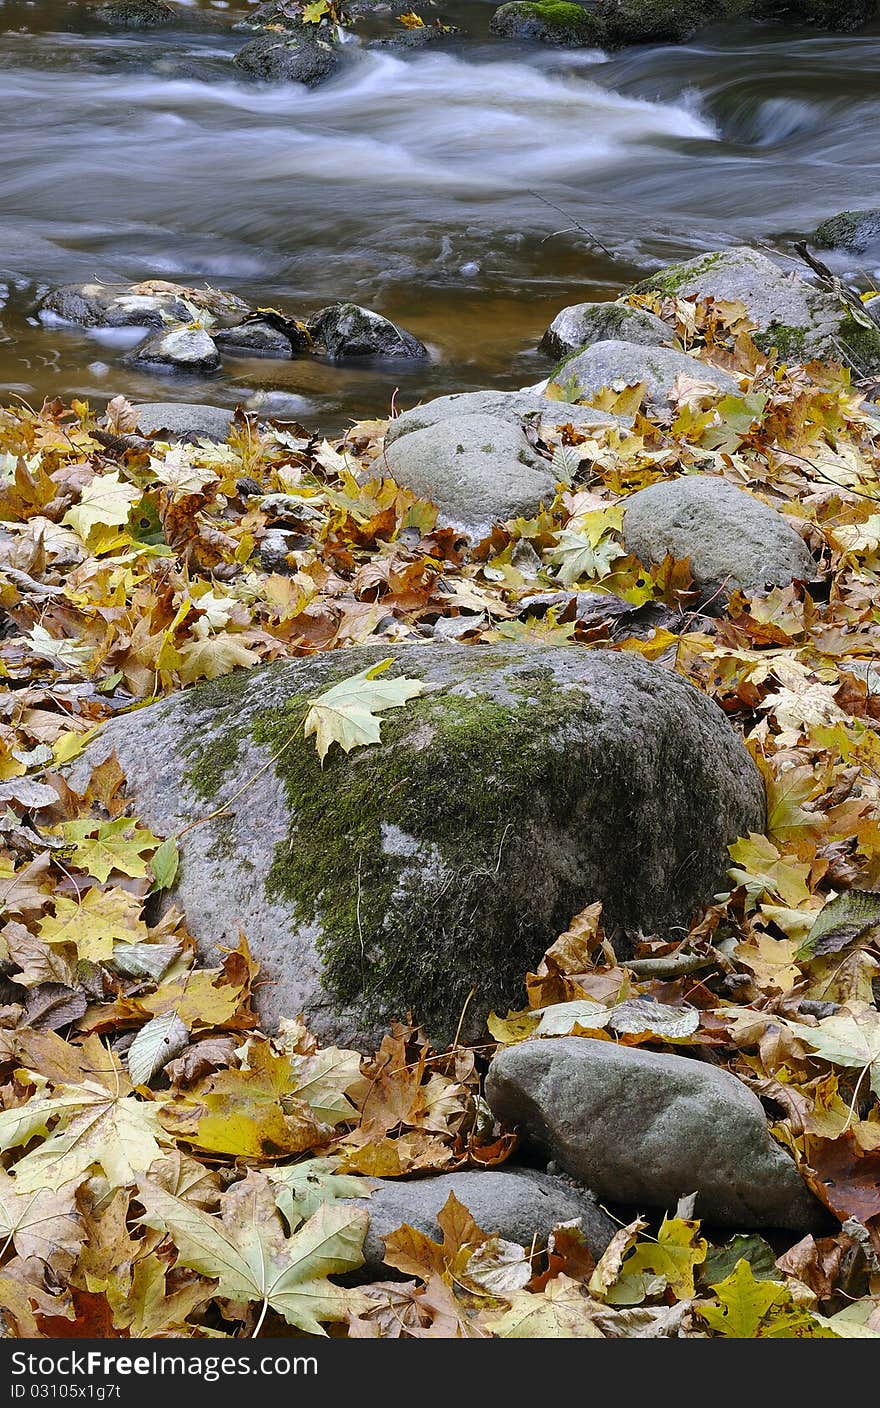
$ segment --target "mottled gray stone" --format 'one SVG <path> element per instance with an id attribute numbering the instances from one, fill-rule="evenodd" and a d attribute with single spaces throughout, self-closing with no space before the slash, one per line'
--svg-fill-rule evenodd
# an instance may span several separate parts
<path id="1" fill-rule="evenodd" d="M 718 388 L 719 395 L 739 393 L 739 382 L 731 374 L 671 348 L 658 346 L 648 346 L 617 340 L 607 340 L 593 344 L 564 361 L 554 371 L 550 384 L 567 396 L 585 398 L 594 397 L 603 388 L 619 384 L 645 383 L 648 403 L 663 404 L 669 399 L 679 376 L 707 382 Z"/>
<path id="2" fill-rule="evenodd" d="M 764 348 L 776 347 L 783 361 L 801 362 L 816 358 L 850 361 L 865 373 L 880 370 L 880 327 L 875 332 L 856 324 L 841 301 L 832 293 L 807 282 L 793 266 L 781 267 L 766 255 L 744 246 L 710 253 L 691 261 L 665 267 L 637 286 L 641 289 L 654 288 L 686 298 L 741 301 L 759 330 L 754 339 Z"/>
<path id="3" fill-rule="evenodd" d="M 213 334 L 215 343 L 221 351 L 233 356 L 246 357 L 263 357 L 284 360 L 288 360 L 294 355 L 291 340 L 283 333 L 267 323 L 255 320 L 226 329 L 222 329 Z"/>
<path id="4" fill-rule="evenodd" d="M 202 374 L 211 373 L 219 369 L 221 363 L 217 346 L 208 332 L 203 328 L 192 326 L 182 326 L 157 335 L 138 345 L 125 360 L 131 364 L 141 366 L 149 369 L 179 371 Z"/>
<path id="5" fill-rule="evenodd" d="M 403 436 L 453 417 L 480 415 L 508 419 L 523 427 L 528 423 L 538 429 L 545 440 L 553 437 L 559 427 L 569 424 L 580 433 L 587 433 L 599 426 L 619 423 L 615 418 L 581 405 L 552 399 L 533 391 L 506 392 L 490 390 L 452 394 L 437 398 L 402 413 L 390 423 L 386 436 L 386 444 L 390 445 Z"/>
<path id="6" fill-rule="evenodd" d="M 265 33 L 246 44 L 235 57 L 234 64 L 242 71 L 260 79 L 294 81 L 310 87 L 316 85 L 334 73 L 340 62 L 338 49 L 320 37 L 300 33 L 290 34 Z"/>
<path id="7" fill-rule="evenodd" d="M 114 2 L 95 6 L 90 10 L 93 16 L 105 23 L 119 28 L 136 29 L 154 28 L 169 25 L 175 18 L 175 9 L 159 0 L 112 0 Z"/>
<path id="8" fill-rule="evenodd" d="M 757 769 L 720 709 L 681 677 L 635 655 L 573 647 L 548 649 L 508 643 L 472 647 L 435 642 L 341 650 L 236 673 L 111 720 L 70 769 L 73 785 L 84 782 L 92 766 L 115 749 L 138 817 L 165 836 L 219 808 L 223 814 L 185 831 L 175 893 L 204 957 L 213 961 L 244 932 L 264 970 L 255 1000 L 267 1025 L 303 1010 L 319 1036 L 350 1041 L 410 1008 L 439 1039 L 452 1037 L 472 987 L 468 1016 L 475 1036 L 488 1010 L 522 1003 L 522 976 L 584 905 L 600 898 L 611 933 L 685 924 L 696 906 L 724 885 L 732 839 L 765 826 L 764 790 Z M 435 687 L 382 717 L 382 742 L 344 755 L 334 743 L 322 765 L 301 727 L 310 700 L 393 652 L 388 678 L 403 674 Z"/>
<path id="9" fill-rule="evenodd" d="M 439 506 L 443 520 L 479 537 L 493 522 L 534 514 L 542 501 L 549 504 L 554 497 L 556 480 L 547 460 L 539 456 L 516 421 L 489 415 L 462 415 L 445 418 L 433 424 L 400 437 L 388 446 L 383 457 L 385 470 L 398 482 Z"/>
<path id="10" fill-rule="evenodd" d="M 802 1180 L 793 1161 L 772 1138 L 758 1098 L 732 1074 L 702 1061 L 580 1037 L 530 1040 L 498 1052 L 490 1068 L 485 1092 L 496 1117 L 534 1139 L 562 1168 L 588 1185 L 600 1199 L 647 1208 L 674 1209 L 679 1198 L 697 1192 L 696 1215 L 720 1225 L 739 1227 L 776 1227 L 802 1233 L 822 1228 L 825 1214 Z"/>
<path id="11" fill-rule="evenodd" d="M 165 403 L 141 403 L 132 407 L 137 415 L 137 430 L 143 434 L 166 432 L 171 439 L 191 439 L 204 438 L 221 442 L 226 442 L 233 415 L 230 410 L 205 404 Z"/>
<path id="12" fill-rule="evenodd" d="M 880 250 L 880 207 L 842 212 L 821 223 L 815 233 L 815 242 L 823 248 L 840 248 L 852 253 L 863 254 Z"/>
<path id="13" fill-rule="evenodd" d="M 53 316 L 63 321 L 85 327 L 165 326 L 169 318 L 182 321 L 191 316 L 180 296 L 170 293 L 143 294 L 133 293 L 131 284 L 92 284 L 66 285 L 50 293 L 40 305 L 40 314 Z"/>
<path id="14" fill-rule="evenodd" d="M 352 303 L 338 303 L 322 309 L 309 320 L 308 327 L 313 340 L 324 347 L 329 357 L 333 359 L 372 357 L 424 359 L 428 356 L 427 349 L 415 336 L 374 311 Z"/>
<path id="15" fill-rule="evenodd" d="M 672 330 L 657 316 L 645 310 L 614 302 L 588 302 L 564 307 L 554 319 L 541 341 L 540 350 L 555 358 L 562 358 L 590 344 L 608 340 L 619 340 L 641 345 L 664 345 L 672 340 Z"/>
<path id="16" fill-rule="evenodd" d="M 775 586 L 788 586 L 792 580 L 814 581 L 818 575 L 816 565 L 804 541 L 782 514 L 745 491 L 716 476 L 688 475 L 652 485 L 633 494 L 625 502 L 623 533 L 626 548 L 647 564 L 661 562 L 669 554 L 678 559 L 689 558 L 695 583 L 712 592 L 722 587 L 725 596 L 738 586 L 750 594 L 765 592 Z"/>
<path id="17" fill-rule="evenodd" d="M 589 1193 L 562 1178 L 528 1169 L 506 1169 L 456 1172 L 411 1181 L 369 1180 L 372 1190 L 370 1198 L 351 1200 L 370 1214 L 370 1227 L 364 1243 L 365 1270 L 375 1277 L 389 1274 L 384 1262 L 383 1239 L 406 1223 L 434 1240 L 443 1240 L 437 1217 L 451 1194 L 468 1209 L 481 1230 L 529 1248 L 535 1238 L 538 1245 L 545 1245 L 555 1225 L 579 1219 L 587 1246 L 597 1260 L 616 1231 L 616 1224 L 599 1208 Z"/>

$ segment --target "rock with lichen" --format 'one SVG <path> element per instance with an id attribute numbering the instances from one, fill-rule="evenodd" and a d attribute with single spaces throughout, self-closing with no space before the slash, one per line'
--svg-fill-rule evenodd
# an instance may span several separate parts
<path id="1" fill-rule="evenodd" d="M 784 267 L 763 253 L 745 246 L 713 251 L 692 260 L 662 268 L 638 285 L 638 290 L 656 290 L 695 300 L 739 301 L 757 328 L 755 340 L 762 349 L 776 348 L 782 361 L 797 362 L 822 359 L 848 363 L 860 373 L 873 374 L 880 370 L 880 327 L 873 329 L 854 319 L 851 309 L 832 292 L 807 281 L 796 268 Z"/>
<path id="2" fill-rule="evenodd" d="M 724 885 L 730 841 L 765 825 L 765 798 L 758 770 L 718 706 L 679 676 L 635 655 L 572 646 L 547 649 L 511 642 L 477 647 L 432 642 L 336 651 L 229 675 L 109 722 L 70 770 L 74 786 L 115 749 L 139 818 L 163 835 L 182 829 L 180 874 L 174 894 L 205 959 L 214 961 L 244 933 L 263 969 L 255 1000 L 265 1024 L 302 1012 L 319 1037 L 354 1042 L 411 1010 L 436 1039 L 450 1039 L 467 1007 L 465 1028 L 476 1035 L 489 1009 L 522 1004 L 522 975 L 586 904 L 601 899 L 609 933 L 660 932 L 686 922 L 696 907 Z M 322 764 L 302 728 L 311 700 L 390 654 L 389 677 L 403 674 L 428 686 L 423 694 L 382 717 L 381 742 L 345 754 L 334 743 Z"/>

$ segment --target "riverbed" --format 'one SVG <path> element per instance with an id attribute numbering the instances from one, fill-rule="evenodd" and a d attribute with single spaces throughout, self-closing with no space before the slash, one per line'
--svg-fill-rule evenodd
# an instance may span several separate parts
<path id="1" fill-rule="evenodd" d="M 412 53 L 350 45 L 339 74 L 316 89 L 245 82 L 231 62 L 248 37 L 230 29 L 247 5 L 183 5 L 178 27 L 138 33 L 101 31 L 83 20 L 83 5 L 10 3 L 0 4 L 0 278 L 4 283 L 0 377 L 2 394 L 38 403 L 48 394 L 103 399 L 120 391 L 135 399 L 207 400 L 229 406 L 263 388 L 285 390 L 307 425 L 332 425 L 453 390 L 524 385 L 547 373 L 536 343 L 555 312 L 567 302 L 612 297 L 656 265 L 700 250 L 741 242 L 779 248 L 840 209 L 880 203 L 880 25 L 851 36 L 752 24 L 711 29 L 685 45 L 640 47 L 617 53 L 556 50 L 489 39 L 489 0 L 444 4 L 443 16 L 468 29 L 468 38 Z M 373 307 L 415 332 L 432 350 L 427 365 L 333 364 L 322 360 L 232 361 L 212 380 L 163 380 L 122 366 L 127 335 L 42 326 L 34 315 L 39 296 L 55 284 L 84 280 L 129 281 L 155 277 L 224 288 L 301 317 L 340 298 Z M 837 267 L 868 284 L 880 270 L 842 258 Z"/>

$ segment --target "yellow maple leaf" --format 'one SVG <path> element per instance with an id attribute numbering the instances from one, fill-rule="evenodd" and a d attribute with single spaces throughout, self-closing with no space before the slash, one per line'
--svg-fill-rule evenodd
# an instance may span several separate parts
<path id="1" fill-rule="evenodd" d="M 98 475 L 80 490 L 80 503 L 66 512 L 62 522 L 71 526 L 83 542 L 87 545 L 94 529 L 126 525 L 132 508 L 142 497 L 142 490 L 122 481 L 118 469 L 110 473 Z"/>

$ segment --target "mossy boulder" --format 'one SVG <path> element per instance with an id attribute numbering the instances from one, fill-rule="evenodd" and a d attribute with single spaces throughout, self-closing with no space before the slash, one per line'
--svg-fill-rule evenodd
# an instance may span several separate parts
<path id="1" fill-rule="evenodd" d="M 636 286 L 638 290 L 654 289 L 684 298 L 741 301 L 758 330 L 754 339 L 763 349 L 776 348 L 782 361 L 802 362 L 814 359 L 835 360 L 852 366 L 860 375 L 880 372 L 880 326 L 875 332 L 856 322 L 847 306 L 831 293 L 808 282 L 795 269 L 782 267 L 764 254 L 747 247 L 735 247 L 728 250 L 713 251 L 689 261 L 665 267 Z"/>
<path id="2" fill-rule="evenodd" d="M 680 931 L 696 907 L 725 884 L 728 842 L 765 824 L 765 798 L 757 768 L 721 710 L 682 678 L 636 656 L 580 647 L 545 649 L 514 644 L 481 647 L 428 643 L 395 646 L 389 676 L 404 674 L 433 688 L 383 718 L 381 743 L 344 754 L 334 744 L 322 767 L 302 722 L 314 697 L 389 654 L 387 647 L 365 647 L 283 662 L 226 677 L 109 722 L 71 769 L 74 785 L 115 748 L 138 816 L 163 834 L 222 811 L 184 833 L 176 900 L 207 959 L 245 933 L 268 981 L 256 994 L 265 1024 L 302 1011 L 320 1036 L 353 1041 L 410 1009 L 439 1040 L 453 1035 L 468 998 L 468 1029 L 475 1034 L 489 1009 L 523 1003 L 522 976 L 585 904 L 601 899 L 611 934 Z"/>
<path id="3" fill-rule="evenodd" d="M 555 0 L 536 0 L 535 4 L 527 0 L 513 0 L 497 9 L 490 22 L 490 31 L 500 37 L 526 40 L 562 47 L 583 47 L 603 43 L 605 36 L 605 29 L 600 16 L 578 4 L 570 3 L 559 3 Z"/>
<path id="4" fill-rule="evenodd" d="M 646 345 L 661 345 L 672 340 L 673 332 L 661 319 L 646 310 L 635 308 L 621 302 L 586 302 L 565 307 L 558 313 L 542 338 L 539 350 L 557 359 L 563 358 L 592 343 L 608 340 L 617 340 Z"/>
<path id="5" fill-rule="evenodd" d="M 862 254 L 870 252 L 880 252 L 880 207 L 842 212 L 821 223 L 816 230 L 814 237 L 816 244 L 823 248 L 839 248 L 852 253 Z"/>

